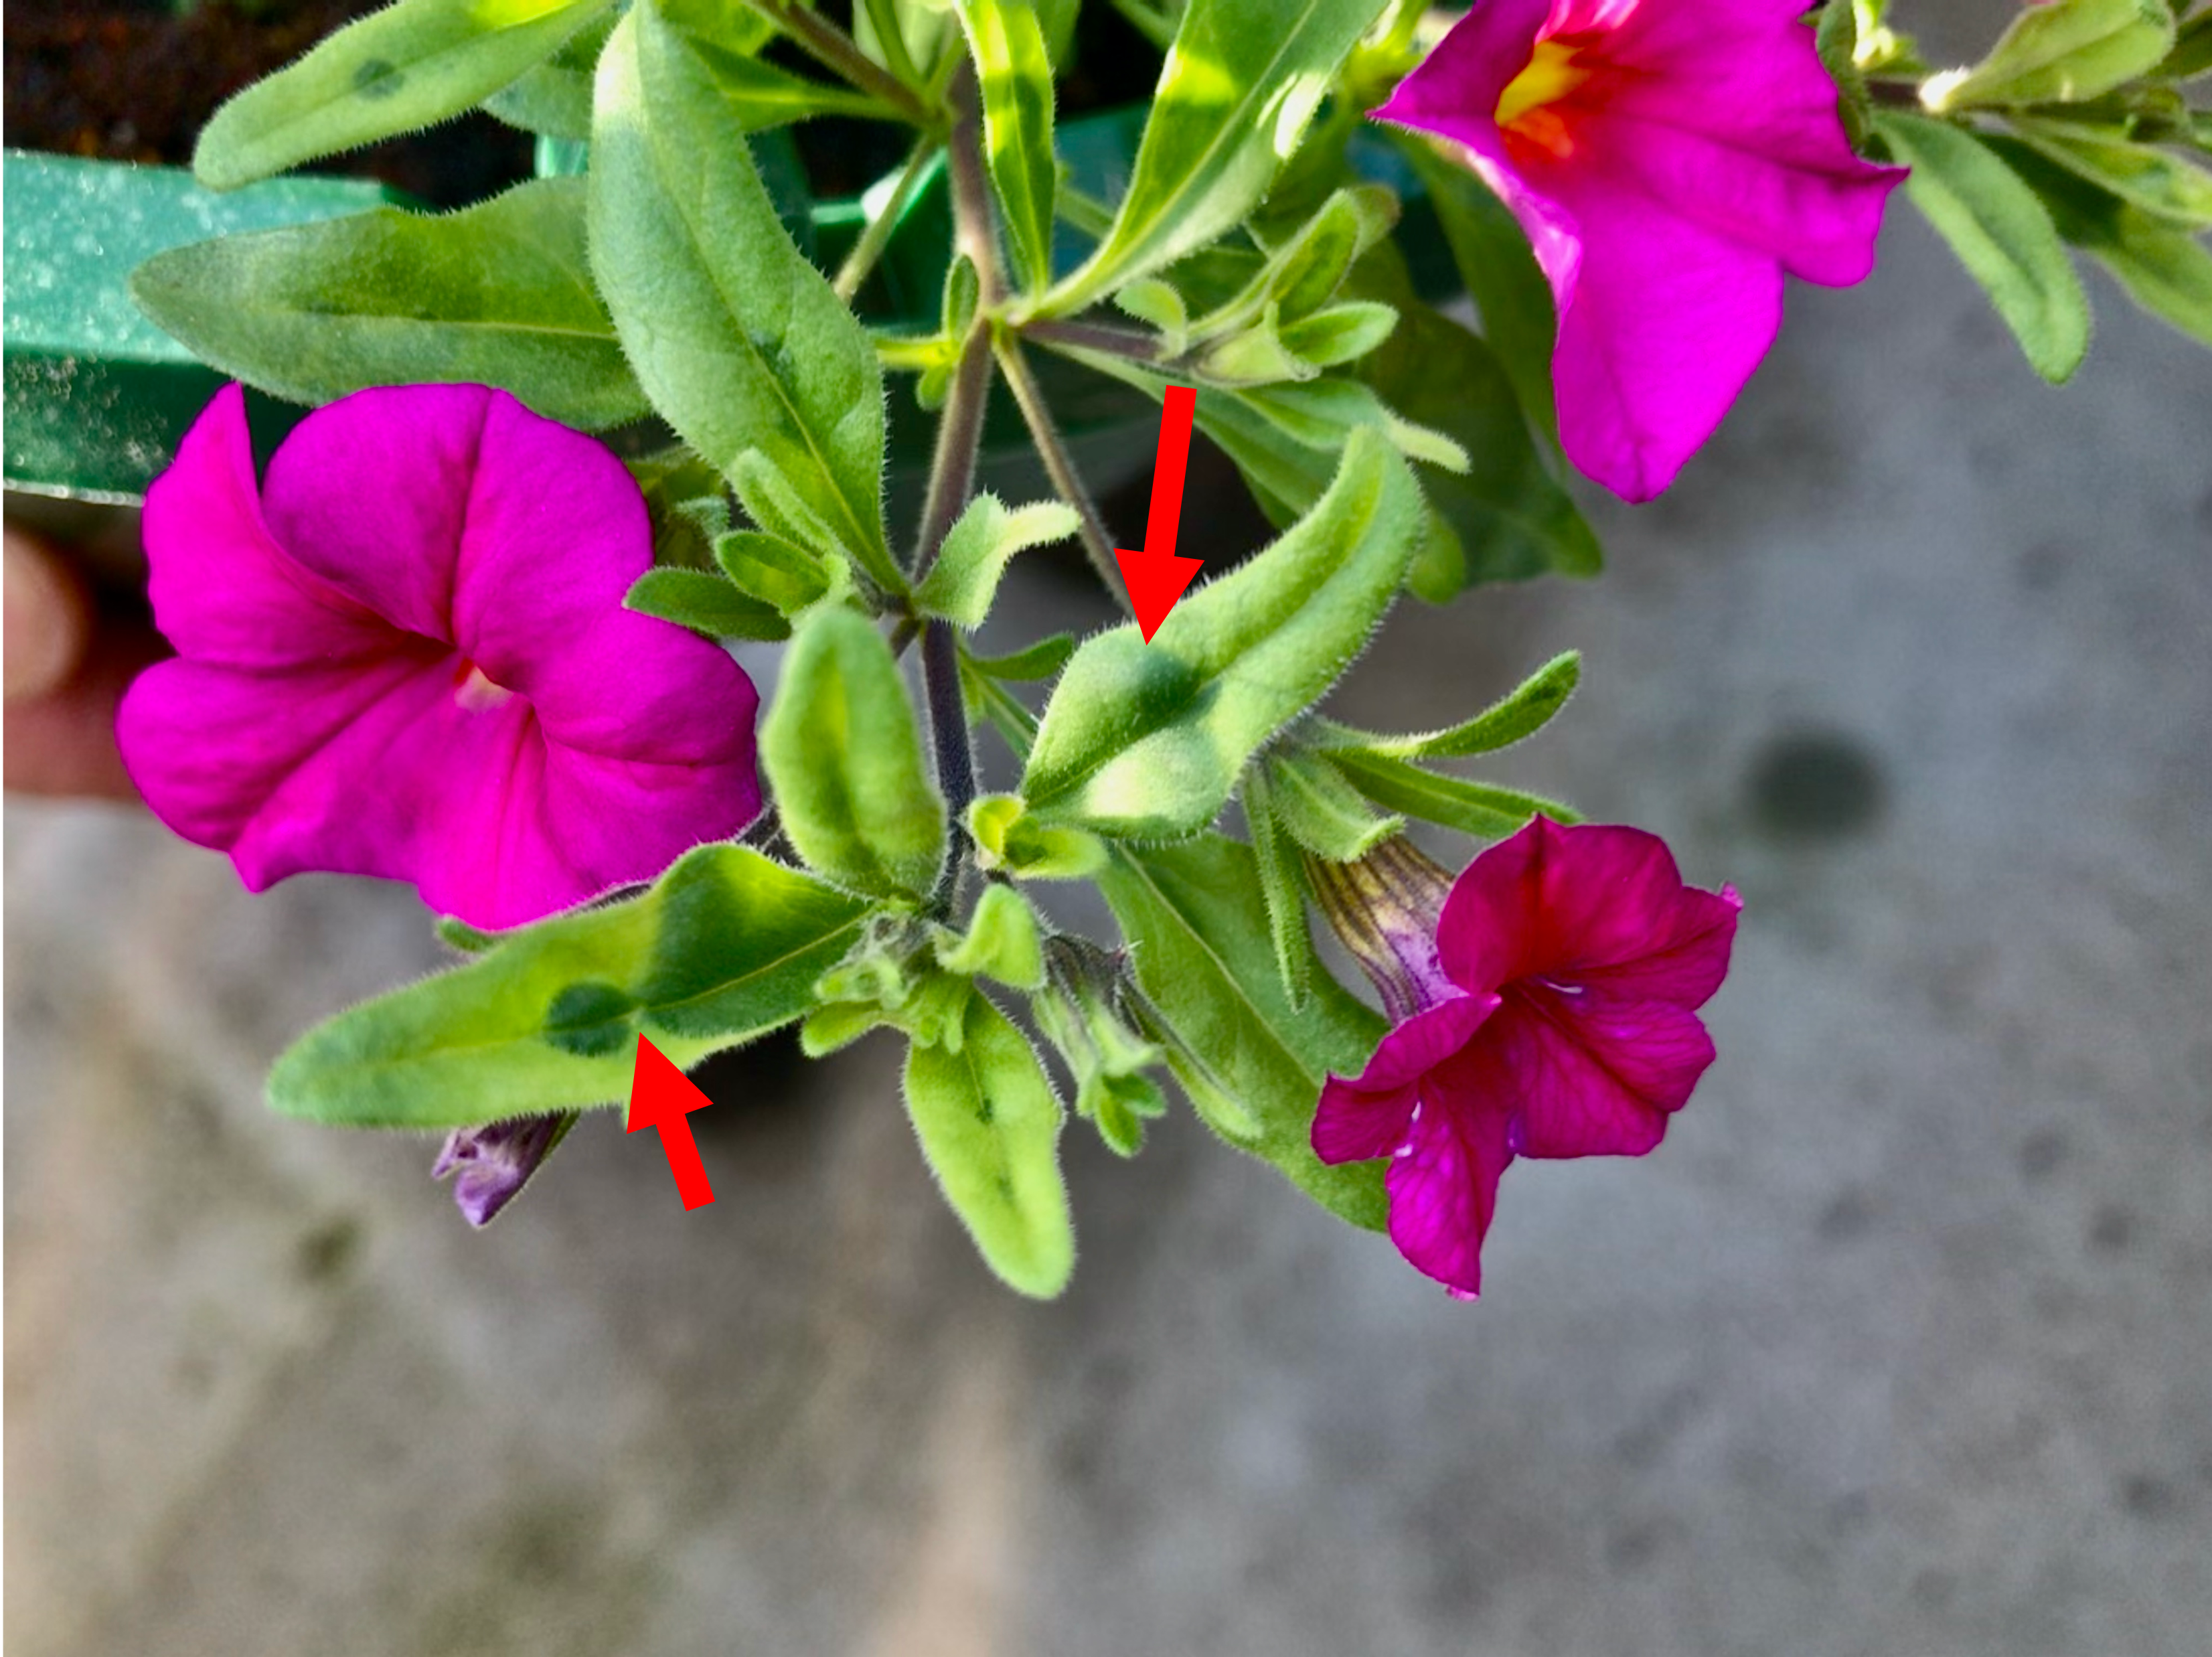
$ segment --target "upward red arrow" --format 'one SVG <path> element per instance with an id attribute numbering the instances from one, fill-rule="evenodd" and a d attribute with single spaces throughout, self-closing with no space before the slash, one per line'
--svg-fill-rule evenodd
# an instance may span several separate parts
<path id="1" fill-rule="evenodd" d="M 714 1195 L 688 1123 L 688 1114 L 710 1106 L 711 1100 L 641 1033 L 638 1041 L 626 1132 L 635 1132 L 647 1127 L 658 1128 L 684 1206 L 687 1211 L 713 1203 Z"/>
<path id="2" fill-rule="evenodd" d="M 1194 410 L 1194 388 L 1170 385 L 1164 389 L 1162 419 L 1145 546 L 1139 550 L 1117 549 L 1115 555 L 1143 640 L 1148 643 L 1202 567 L 1202 560 L 1176 555 L 1175 550 Z"/>

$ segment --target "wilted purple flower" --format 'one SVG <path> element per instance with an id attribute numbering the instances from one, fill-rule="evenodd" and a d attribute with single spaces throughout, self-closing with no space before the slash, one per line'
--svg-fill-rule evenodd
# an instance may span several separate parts
<path id="1" fill-rule="evenodd" d="M 485 1226 L 516 1194 L 579 1118 L 575 1112 L 528 1116 L 452 1132 L 430 1171 L 434 1180 L 454 1174 L 453 1196 L 463 1215 L 473 1227 Z"/>

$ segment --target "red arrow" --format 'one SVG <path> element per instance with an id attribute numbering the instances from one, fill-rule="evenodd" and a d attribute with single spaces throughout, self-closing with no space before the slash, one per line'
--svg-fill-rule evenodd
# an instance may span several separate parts
<path id="1" fill-rule="evenodd" d="M 1194 410 L 1194 388 L 1170 385 L 1164 389 L 1162 423 L 1144 548 L 1139 550 L 1116 549 L 1116 557 L 1143 640 L 1148 643 L 1202 567 L 1202 560 L 1176 555 L 1175 549 Z"/>
<path id="2" fill-rule="evenodd" d="M 708 1107 L 713 1102 L 641 1033 L 638 1042 L 626 1132 L 634 1132 L 647 1127 L 658 1128 L 685 1211 L 711 1204 L 714 1198 L 687 1120 L 688 1114 Z"/>

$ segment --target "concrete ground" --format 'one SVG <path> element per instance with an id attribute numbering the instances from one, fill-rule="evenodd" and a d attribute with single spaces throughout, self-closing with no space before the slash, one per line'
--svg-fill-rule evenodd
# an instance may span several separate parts
<path id="1" fill-rule="evenodd" d="M 1072 1130 L 1068 1159 L 1084 1255 L 1068 1296 L 1040 1308 L 997 1289 L 934 1194 L 901 1116 L 890 1041 L 809 1068 L 780 1048 L 713 1071 L 702 1146 L 720 1201 L 684 1216 L 657 1149 L 594 1116 L 509 1218 L 474 1236 L 425 1176 L 432 1144 L 320 1131 L 263 1114 L 258 1077 L 298 1029 L 439 956 L 405 890 L 319 877 L 249 898 L 223 862 L 125 812 L 9 802 L 6 823 L 7 1575 L 11 1657 L 693 1654 L 1480 1654 L 1484 1657 L 2197 1657 L 2212 1628 L 2212 362 L 2100 291 L 2098 347 L 2071 387 L 2036 383 L 1945 252 L 1899 210 L 1877 277 L 1856 292 L 1795 291 L 1785 341 L 1708 454 L 1657 507 L 1600 511 L 1611 574 L 1402 612 L 1339 705 L 1349 718 L 1412 725 L 1464 711 L 1566 645 L 1588 652 L 1586 689 L 1550 736 L 1488 773 L 1666 834 L 1693 880 L 1736 882 L 1747 901 L 1734 975 L 1709 1012 L 1722 1059 L 1652 1158 L 1514 1168 L 1486 1253 L 1483 1300 L 1462 1306 L 1177 1115 L 1132 1167 Z M 1074 600 L 1037 570 L 1022 601 L 1039 615 Z"/>

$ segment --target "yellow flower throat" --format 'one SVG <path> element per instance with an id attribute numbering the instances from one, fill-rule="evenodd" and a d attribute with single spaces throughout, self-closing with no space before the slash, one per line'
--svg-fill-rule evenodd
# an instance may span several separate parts
<path id="1" fill-rule="evenodd" d="M 1563 122 L 1547 107 L 1568 95 L 1588 77 L 1589 71 L 1574 64 L 1576 47 L 1551 39 L 1537 43 L 1528 64 L 1504 88 L 1494 114 L 1498 127 L 1512 129 L 1545 148 L 1557 149 L 1568 143 Z"/>

